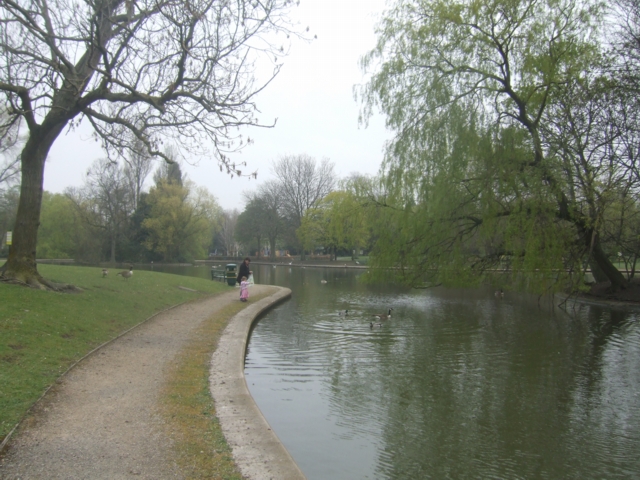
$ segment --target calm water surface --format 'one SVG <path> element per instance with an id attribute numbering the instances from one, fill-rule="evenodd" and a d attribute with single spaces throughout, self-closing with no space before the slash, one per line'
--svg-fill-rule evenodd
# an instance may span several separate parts
<path id="1" fill-rule="evenodd" d="M 637 314 L 586 306 L 567 312 L 538 305 L 537 300 L 507 292 L 504 299 L 496 299 L 489 290 L 443 290 L 412 291 L 371 288 L 358 281 L 359 271 L 259 266 L 252 265 L 257 282 L 287 286 L 293 290 L 293 299 L 269 312 L 252 330 L 245 370 L 248 386 L 261 411 L 309 479 L 437 479 L 490 478 L 529 479 L 640 478 L 640 331 Z M 392 318 L 379 327 L 369 328 L 372 315 L 392 307 Z M 344 317 L 337 312 L 348 309 L 350 314 Z M 202 267 L 197 275 L 209 274 Z"/>

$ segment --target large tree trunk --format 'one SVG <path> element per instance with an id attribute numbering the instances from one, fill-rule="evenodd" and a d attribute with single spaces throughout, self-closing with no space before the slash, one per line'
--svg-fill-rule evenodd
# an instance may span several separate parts
<path id="1" fill-rule="evenodd" d="M 96 5 L 95 27 L 100 34 L 92 39 L 98 42 L 92 48 L 88 48 L 79 59 L 72 71 L 67 72 L 63 84 L 54 91 L 50 109 L 41 124 L 37 125 L 36 117 L 31 110 L 32 105 L 27 93 L 23 99 L 25 111 L 25 116 L 29 129 L 29 137 L 21 155 L 21 190 L 12 248 L 6 263 L 0 270 L 0 279 L 44 289 L 64 290 L 69 289 L 78 290 L 72 286 L 55 284 L 46 280 L 38 274 L 36 263 L 36 250 L 43 189 L 43 180 L 45 161 L 52 145 L 69 121 L 80 113 L 82 107 L 77 103 L 93 75 L 103 50 L 95 46 L 105 47 L 114 33 L 112 14 L 118 10 L 124 0 L 106 0 Z"/>
<path id="2" fill-rule="evenodd" d="M 611 291 L 617 291 L 627 288 L 628 282 L 622 273 L 615 267 L 602 248 L 600 241 L 599 235 L 595 234 L 592 239 L 590 234 L 589 237 L 591 254 L 589 260 L 592 273 L 596 282 L 610 282 L 611 286 Z"/>
<path id="3" fill-rule="evenodd" d="M 30 132 L 29 138 L 21 154 L 21 171 L 22 177 L 16 224 L 14 228 L 13 243 L 6 263 L 0 269 L 0 278 L 5 281 L 23 284 L 38 288 L 60 290 L 68 287 L 47 281 L 38 273 L 36 262 L 37 235 L 40 222 L 40 215 L 43 192 L 43 184 L 45 161 L 53 143 L 66 124 L 63 122 L 50 129 L 39 128 Z"/>
<path id="4" fill-rule="evenodd" d="M 610 282 L 610 290 L 613 292 L 624 289 L 628 287 L 628 282 L 622 273 L 615 267 L 602 248 L 600 237 L 596 230 L 592 227 L 587 227 L 588 223 L 586 217 L 573 217 L 570 212 L 569 203 L 567 198 L 563 193 L 559 205 L 559 218 L 573 222 L 589 254 L 588 260 L 594 280 L 599 283 L 606 282 Z"/>

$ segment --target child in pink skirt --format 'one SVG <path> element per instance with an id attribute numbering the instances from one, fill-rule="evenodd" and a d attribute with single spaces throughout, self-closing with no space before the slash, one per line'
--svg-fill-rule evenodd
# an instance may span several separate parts
<path id="1" fill-rule="evenodd" d="M 247 281 L 247 277 L 243 276 L 241 280 L 240 287 L 241 287 L 240 296 L 240 300 L 244 302 L 248 301 L 249 293 L 249 282 Z"/>

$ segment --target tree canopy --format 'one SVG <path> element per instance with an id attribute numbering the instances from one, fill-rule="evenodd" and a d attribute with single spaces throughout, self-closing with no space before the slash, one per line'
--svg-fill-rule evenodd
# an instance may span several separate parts
<path id="1" fill-rule="evenodd" d="M 313 250 L 317 246 L 321 246 L 326 250 L 333 253 L 333 257 L 336 258 L 338 250 L 357 251 L 369 241 L 369 225 L 360 199 L 351 192 L 340 190 L 330 193 L 306 211 L 298 234 L 304 247 L 309 250 Z"/>
<path id="2" fill-rule="evenodd" d="M 539 291 L 562 288 L 581 280 L 586 261 L 598 280 L 609 280 L 615 288 L 625 288 L 626 282 L 603 249 L 602 226 L 609 198 L 630 181 L 632 169 L 624 168 L 623 135 L 628 140 L 632 122 L 621 124 L 619 87 L 609 73 L 611 58 L 602 42 L 605 6 L 588 0 L 424 0 L 400 0 L 387 12 L 378 29 L 378 46 L 363 59 L 363 67 L 373 75 L 361 92 L 365 118 L 379 107 L 396 135 L 388 148 L 383 166 L 389 195 L 379 206 L 380 236 L 376 251 L 379 266 L 400 266 L 399 274 L 408 284 L 475 282 L 486 272 L 493 269 L 526 274 L 513 276 Z"/>
<path id="3" fill-rule="evenodd" d="M 146 200 L 150 207 L 151 215 L 142 222 L 142 226 L 148 233 L 145 243 L 146 247 L 161 254 L 164 261 L 169 262 L 179 262 L 204 257 L 211 242 L 216 228 L 221 219 L 221 210 L 212 196 L 202 188 L 196 188 L 189 182 L 185 185 L 168 182 L 163 182 L 152 188 Z"/>
<path id="4" fill-rule="evenodd" d="M 279 193 L 282 216 L 286 218 L 289 224 L 294 231 L 300 227 L 306 211 L 321 200 L 333 190 L 337 180 L 334 170 L 334 165 L 327 158 L 317 163 L 315 158 L 305 154 L 298 155 L 286 155 L 273 162 L 273 171 L 277 179 L 277 189 Z M 304 259 L 304 248 L 301 253 Z"/>

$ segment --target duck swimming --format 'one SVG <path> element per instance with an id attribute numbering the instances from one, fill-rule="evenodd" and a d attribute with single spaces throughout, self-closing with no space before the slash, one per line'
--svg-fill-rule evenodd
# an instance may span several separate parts
<path id="1" fill-rule="evenodd" d="M 374 314 L 373 317 L 377 318 L 380 320 L 385 320 L 391 317 L 391 312 L 393 309 L 394 308 L 389 308 L 388 311 L 388 313 L 384 314 L 385 313 L 379 314 Z"/>

